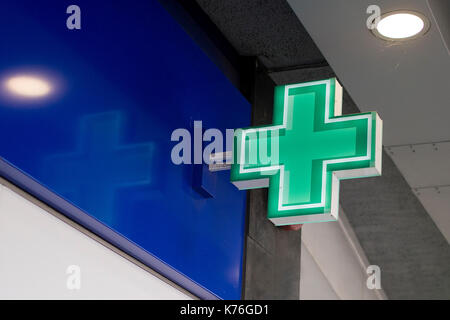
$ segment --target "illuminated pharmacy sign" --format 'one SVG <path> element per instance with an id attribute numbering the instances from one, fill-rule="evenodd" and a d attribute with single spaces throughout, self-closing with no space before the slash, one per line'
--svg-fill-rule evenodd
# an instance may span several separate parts
<path id="1" fill-rule="evenodd" d="M 273 125 L 235 130 L 233 151 L 234 159 L 231 169 L 231 181 L 240 189 L 248 189 L 268 187 L 268 218 L 276 225 L 284 225 L 337 220 L 339 205 L 339 181 L 343 179 L 369 177 L 381 175 L 382 127 L 382 121 L 376 112 L 347 115 L 341 115 L 342 103 L 342 88 L 335 78 L 326 80 L 275 87 Z"/>

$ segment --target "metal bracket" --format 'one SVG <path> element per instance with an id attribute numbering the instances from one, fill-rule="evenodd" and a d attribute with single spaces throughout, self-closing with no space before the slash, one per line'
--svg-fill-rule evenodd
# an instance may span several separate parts
<path id="1" fill-rule="evenodd" d="M 231 165 L 233 154 L 232 156 L 232 151 L 226 151 L 228 152 L 212 153 L 210 154 L 210 158 L 209 171 L 213 172 L 220 171 L 230 170 L 231 169 Z"/>

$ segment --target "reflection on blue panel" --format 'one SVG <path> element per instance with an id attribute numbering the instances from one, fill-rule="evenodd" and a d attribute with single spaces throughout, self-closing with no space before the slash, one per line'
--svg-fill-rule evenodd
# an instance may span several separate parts
<path id="1" fill-rule="evenodd" d="M 121 123 L 122 119 L 119 112 L 110 112 L 83 116 L 80 128 L 77 134 L 80 140 L 77 149 L 72 152 L 46 156 L 42 168 L 42 174 L 47 184 L 52 190 L 56 190 L 68 199 L 77 199 L 77 204 L 89 212 L 95 212 L 96 217 L 109 225 L 117 224 L 114 202 L 116 192 L 120 192 L 119 188 L 129 188 L 140 185 L 145 186 L 151 184 L 152 172 L 153 143 L 121 144 L 120 136 L 123 132 Z M 89 167 L 89 175 L 84 174 Z"/>
<path id="2" fill-rule="evenodd" d="M 249 126 L 251 107 L 218 69 L 157 1 L 77 1 L 82 13 L 82 30 L 68 30 L 65 23 L 67 6 L 72 3 L 61 1 L 34 1 L 17 0 L 0 2 L 0 36 L 2 40 L 0 56 L 0 157 L 16 167 L 11 174 L 0 171 L 14 181 L 21 170 L 64 199 L 66 204 L 43 198 L 77 220 L 107 239 L 118 239 L 117 243 L 128 243 L 121 248 L 150 265 L 161 259 L 159 270 L 183 285 L 183 277 L 221 298 L 238 299 L 241 291 L 245 206 L 245 195 L 229 184 L 229 172 L 218 172 L 199 183 L 193 166 L 178 166 L 171 163 L 170 152 L 174 144 L 170 139 L 172 131 L 178 128 L 191 128 L 194 120 L 202 120 L 205 128 L 225 129 Z M 28 73 L 47 79 L 54 89 L 47 97 L 33 99 L 16 97 L 5 89 L 5 83 L 12 75 Z M 76 208 L 107 225 L 110 229 L 103 229 L 81 217 Z M 31 182 L 23 186 L 35 195 L 42 195 Z M 180 278 L 165 270 L 165 265 L 179 273 Z"/>

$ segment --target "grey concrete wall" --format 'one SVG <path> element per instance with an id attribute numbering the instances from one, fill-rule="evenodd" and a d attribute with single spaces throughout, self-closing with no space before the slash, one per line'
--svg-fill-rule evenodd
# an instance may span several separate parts
<path id="1" fill-rule="evenodd" d="M 243 299 L 299 299 L 300 271 L 301 236 L 300 231 L 287 231 L 274 226 L 267 218 L 267 189 L 248 190 L 248 229 L 246 249 L 244 289 Z M 253 90 L 253 104 L 252 125 L 258 125 L 271 124 L 272 120 L 274 83 L 262 70 L 256 72 Z"/>

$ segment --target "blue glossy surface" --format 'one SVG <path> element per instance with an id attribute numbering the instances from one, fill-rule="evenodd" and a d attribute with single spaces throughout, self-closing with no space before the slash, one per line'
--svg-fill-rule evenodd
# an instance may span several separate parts
<path id="1" fill-rule="evenodd" d="M 177 128 L 191 128 L 193 120 L 203 120 L 203 128 L 215 127 L 222 130 L 248 126 L 250 122 L 250 106 L 213 63 L 157 1 L 77 1 L 82 13 L 82 30 L 76 31 L 66 29 L 66 9 L 70 1 L 0 1 L 0 78 L 2 82 L 10 75 L 30 70 L 51 80 L 58 88 L 51 97 L 30 103 L 0 91 L 0 156 L 14 167 L 2 162 L 0 171 L 3 175 L 128 252 L 203 297 L 211 297 L 209 291 L 220 298 L 237 299 L 241 297 L 242 258 L 244 241 L 245 195 L 229 183 L 229 172 L 218 172 L 214 179 L 213 197 L 205 197 L 193 189 L 194 166 L 177 166 L 171 163 L 170 152 L 175 143 L 170 141 L 171 132 Z M 24 176 L 21 172 L 33 177 L 38 183 Z M 110 227 L 105 228 L 89 215 Z M 54 196 L 49 190 L 65 199 Z"/>

